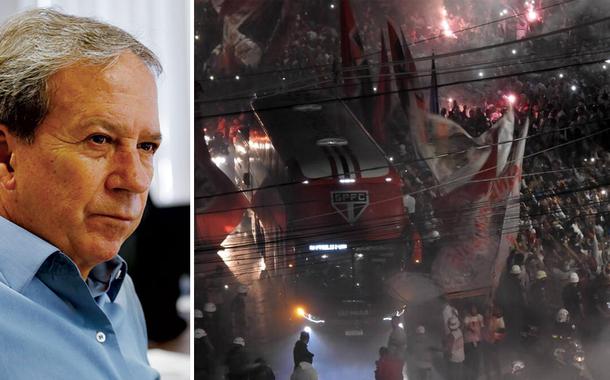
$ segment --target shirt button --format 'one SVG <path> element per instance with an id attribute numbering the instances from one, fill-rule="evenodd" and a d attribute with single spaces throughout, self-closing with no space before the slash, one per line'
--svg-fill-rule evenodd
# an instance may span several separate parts
<path id="1" fill-rule="evenodd" d="M 96 333 L 96 340 L 100 343 L 104 343 L 106 340 L 106 335 L 102 332 L 100 331 Z"/>

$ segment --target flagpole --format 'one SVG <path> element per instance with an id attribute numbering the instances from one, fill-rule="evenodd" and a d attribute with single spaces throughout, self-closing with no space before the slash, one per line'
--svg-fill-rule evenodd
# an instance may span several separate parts
<path id="1" fill-rule="evenodd" d="M 440 113 L 438 95 L 438 87 L 436 71 L 434 55 L 434 51 L 432 51 L 431 60 L 431 76 L 430 99 L 430 112 L 437 115 Z"/>

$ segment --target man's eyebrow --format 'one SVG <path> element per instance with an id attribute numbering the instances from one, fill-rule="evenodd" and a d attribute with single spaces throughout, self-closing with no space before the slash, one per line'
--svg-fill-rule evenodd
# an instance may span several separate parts
<path id="1" fill-rule="evenodd" d="M 152 134 L 145 138 L 148 139 L 152 139 L 150 140 L 161 142 L 163 140 L 162 135 L 161 133 L 154 133 L 156 134 Z"/>
<path id="2" fill-rule="evenodd" d="M 84 125 L 86 126 L 99 125 L 111 132 L 119 133 L 123 130 L 130 129 L 127 127 L 125 127 L 119 124 L 112 123 L 107 120 L 99 118 L 94 118 L 85 121 Z M 144 132 L 145 139 L 149 139 L 155 141 L 162 141 L 162 132 L 156 132 L 148 134 L 149 133 Z"/>

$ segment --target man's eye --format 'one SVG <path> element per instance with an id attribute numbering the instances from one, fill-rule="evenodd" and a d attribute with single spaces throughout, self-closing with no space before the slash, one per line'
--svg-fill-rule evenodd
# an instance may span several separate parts
<path id="1" fill-rule="evenodd" d="M 155 153 L 158 148 L 158 144 L 154 143 L 140 143 L 139 145 L 140 149 L 144 150 L 146 152 L 150 152 Z"/>
<path id="2" fill-rule="evenodd" d="M 94 136 L 90 136 L 89 139 L 90 141 L 96 144 L 102 145 L 103 144 L 110 143 L 111 141 L 110 137 L 103 135 L 92 135 Z"/>

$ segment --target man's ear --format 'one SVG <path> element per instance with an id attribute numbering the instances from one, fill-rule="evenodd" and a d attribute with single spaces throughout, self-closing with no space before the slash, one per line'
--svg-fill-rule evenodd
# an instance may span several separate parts
<path id="1" fill-rule="evenodd" d="M 5 163 L 5 164 L 9 164 L 11 152 L 8 146 L 7 137 L 8 133 L 8 129 L 4 124 L 0 124 L 0 164 Z"/>
<path id="2" fill-rule="evenodd" d="M 10 134 L 6 125 L 0 123 L 0 185 L 10 190 L 14 189 L 15 182 L 13 172 L 13 167 L 14 157 L 11 144 L 14 140 Z"/>

